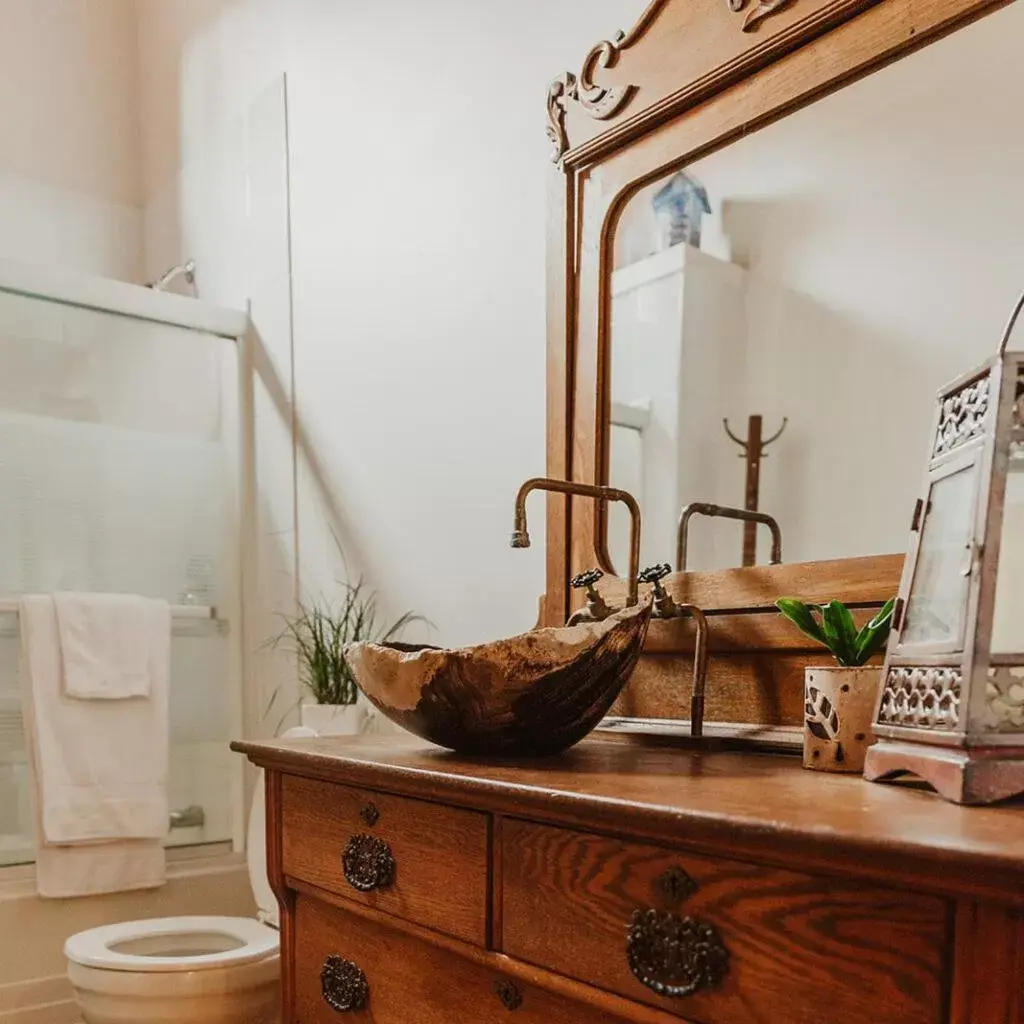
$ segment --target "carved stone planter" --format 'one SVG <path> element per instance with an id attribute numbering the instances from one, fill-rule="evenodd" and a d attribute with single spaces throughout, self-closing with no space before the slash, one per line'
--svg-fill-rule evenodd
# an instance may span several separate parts
<path id="1" fill-rule="evenodd" d="M 837 772 L 861 773 L 867 750 L 873 740 L 871 728 L 881 676 L 881 667 L 877 665 L 856 667 L 808 667 L 805 671 L 805 716 L 803 766 L 810 769 Z"/>

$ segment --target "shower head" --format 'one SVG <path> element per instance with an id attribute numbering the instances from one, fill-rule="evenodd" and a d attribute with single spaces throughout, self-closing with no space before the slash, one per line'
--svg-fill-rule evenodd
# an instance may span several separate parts
<path id="1" fill-rule="evenodd" d="M 181 265 L 173 267 L 167 271 L 157 279 L 147 284 L 146 287 L 155 290 L 165 290 L 168 285 L 179 276 L 183 276 L 186 282 L 195 290 L 195 273 L 196 265 L 194 259 L 190 259 Z"/>

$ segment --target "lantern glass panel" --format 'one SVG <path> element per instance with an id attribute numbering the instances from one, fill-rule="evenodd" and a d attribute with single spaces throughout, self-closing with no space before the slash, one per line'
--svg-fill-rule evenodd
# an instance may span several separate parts
<path id="1" fill-rule="evenodd" d="M 908 601 L 902 643 L 906 645 L 944 645 L 962 649 L 970 579 L 969 571 L 976 502 L 978 470 L 976 461 L 932 482 L 924 520 L 916 568 Z"/>
<path id="2" fill-rule="evenodd" d="M 1011 457 L 1008 466 L 997 574 L 991 649 L 994 654 L 1024 653 L 1024 459 Z"/>

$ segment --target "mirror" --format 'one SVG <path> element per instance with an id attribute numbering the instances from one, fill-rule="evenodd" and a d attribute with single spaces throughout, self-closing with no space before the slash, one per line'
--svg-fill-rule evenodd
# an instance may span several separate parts
<path id="1" fill-rule="evenodd" d="M 692 501 L 761 509 L 778 519 L 786 563 L 905 551 L 912 512 L 921 486 L 937 388 L 995 352 L 1008 310 L 1024 282 L 1024 206 L 1019 197 L 1019 170 L 1024 161 L 1020 116 L 1019 40 L 1024 37 L 1024 5 L 1013 4 L 712 154 L 664 176 L 632 196 L 614 233 L 605 458 L 609 483 L 633 491 L 645 512 L 642 564 L 674 560 L 679 510 Z M 689 526 L 688 569 L 722 569 L 743 563 L 745 524 L 697 516 Z M 608 513 L 607 553 L 619 573 L 625 569 L 629 521 L 614 507 Z M 767 444 L 759 466 L 748 465 L 741 444 L 759 424 Z M 745 554 L 763 564 L 770 558 L 770 531 L 760 526 Z"/>

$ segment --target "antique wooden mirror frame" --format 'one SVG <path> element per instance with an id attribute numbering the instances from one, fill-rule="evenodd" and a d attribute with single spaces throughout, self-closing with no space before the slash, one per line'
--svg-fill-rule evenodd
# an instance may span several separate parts
<path id="1" fill-rule="evenodd" d="M 547 100 L 548 130 L 554 149 L 548 192 L 548 450 L 547 475 L 589 483 L 606 483 L 608 456 L 610 278 L 615 228 L 626 204 L 639 190 L 679 168 L 1003 6 L 1008 0 L 652 0 L 633 28 L 593 47 L 577 74 L 566 73 L 552 83 Z M 786 593 L 817 601 L 839 597 L 866 616 L 897 592 L 903 553 L 858 558 L 672 574 L 664 581 L 671 594 L 708 612 L 712 655 L 708 697 L 708 723 L 760 723 L 764 735 L 791 743 L 800 731 L 804 666 L 817 657 L 806 640 L 774 611 L 773 601 Z M 574 601 L 566 583 L 572 574 L 599 564 L 608 573 L 600 589 L 621 605 L 626 583 L 611 574 L 602 512 L 591 502 L 550 495 L 548 504 L 546 590 L 541 609 L 541 624 L 563 624 Z M 685 683 L 694 640 L 692 620 L 653 621 L 641 665 L 615 710 L 626 726 L 659 723 L 668 731 L 685 716 L 689 698 Z M 723 724 L 719 733 L 733 736 L 737 730 Z"/>

